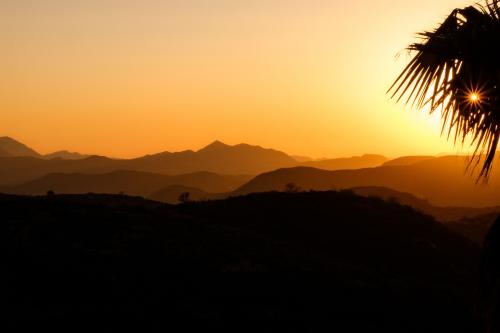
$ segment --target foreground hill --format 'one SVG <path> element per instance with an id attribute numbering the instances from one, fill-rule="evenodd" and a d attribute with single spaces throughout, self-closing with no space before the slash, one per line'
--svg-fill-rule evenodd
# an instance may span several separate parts
<path id="1" fill-rule="evenodd" d="M 49 191 L 53 191 L 57 193 L 72 194 L 99 193 L 113 194 L 124 193 L 131 195 L 147 197 L 168 186 L 176 185 L 185 186 L 192 188 L 197 188 L 203 191 L 215 193 L 230 192 L 250 179 L 248 176 L 225 176 L 207 172 L 202 172 L 173 176 L 133 171 L 114 171 L 114 172 L 102 174 L 82 174 L 78 173 L 66 174 L 61 173 L 51 174 L 18 186 L 4 187 L 0 187 L 0 192 L 15 194 L 21 194 L 36 195 L 45 194 Z"/>
<path id="2" fill-rule="evenodd" d="M 329 171 L 302 167 L 296 168 L 282 169 L 260 175 L 255 178 L 235 192 L 236 195 L 250 193 L 271 191 L 284 189 L 286 184 L 293 183 L 305 190 L 313 189 L 318 190 L 343 189 L 358 187 L 386 187 L 402 192 L 406 192 L 428 200 L 432 205 L 443 206 L 474 207 L 487 207 L 500 205 L 500 172 L 493 171 L 488 184 L 477 184 L 475 177 L 466 173 L 467 157 L 449 156 L 422 161 L 411 165 L 399 166 L 389 166 L 366 169 Z"/>
<path id="3" fill-rule="evenodd" d="M 350 193 L 327 192 L 323 193 L 267 193 L 218 201 L 169 206 L 137 198 L 99 195 L 31 197 L 0 196 L 3 223 L 0 224 L 0 242 L 3 258 L 3 276 L 8 278 L 2 301 L 8 300 L 2 324 L 20 330 L 49 328 L 58 331 L 87 332 L 138 331 L 144 332 L 163 331 L 174 324 L 182 324 L 184 328 L 212 329 L 234 332 L 235 324 L 247 333 L 269 328 L 275 331 L 338 331 L 348 326 L 350 331 L 413 332 L 477 332 L 471 296 L 474 286 L 478 248 L 470 242 L 428 217 L 403 206 L 372 198 L 363 198 Z M 325 271 L 333 273 L 327 277 L 299 275 L 237 277 L 212 276 L 200 273 L 223 271 Z M 185 273 L 180 276 L 170 272 Z"/>
<path id="4" fill-rule="evenodd" d="M 385 201 L 394 202 L 411 207 L 416 210 L 431 216 L 437 220 L 444 223 L 468 223 L 473 224 L 476 220 L 481 221 L 483 216 L 494 216 L 500 213 L 500 207 L 475 208 L 471 207 L 444 207 L 431 205 L 426 199 L 419 198 L 409 193 L 405 193 L 383 187 L 356 187 L 347 189 L 358 195 L 366 197 L 374 197 L 382 199 Z M 203 191 L 197 188 L 184 186 L 173 185 L 167 187 L 147 197 L 157 201 L 174 204 L 179 203 L 179 196 L 184 193 L 189 193 L 189 200 L 195 201 L 212 200 L 222 199 L 234 196 L 234 193 L 216 193 Z M 479 237 L 483 237 L 488 228 L 482 227 L 482 232 L 471 238 L 476 241 Z M 464 233 L 468 238 L 471 234 Z M 476 228 L 472 224 L 470 228 Z M 286 192 L 285 187 L 281 190 Z"/>

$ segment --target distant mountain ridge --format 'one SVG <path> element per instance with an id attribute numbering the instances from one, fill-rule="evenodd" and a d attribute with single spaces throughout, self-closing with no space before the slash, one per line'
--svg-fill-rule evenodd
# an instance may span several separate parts
<path id="1" fill-rule="evenodd" d="M 190 150 L 186 151 L 173 153 L 167 152 L 142 157 L 125 161 L 121 161 L 124 169 L 138 170 L 150 172 L 159 172 L 169 174 L 175 174 L 202 171 L 206 171 L 224 174 L 257 174 L 285 166 L 293 166 L 297 164 L 296 160 L 284 153 L 279 151 L 246 144 L 241 144 L 233 146 L 227 145 L 219 141 L 216 141 L 211 144 L 195 152 Z"/>
<path id="2" fill-rule="evenodd" d="M 100 156 L 88 156 L 77 153 L 62 151 L 43 156 L 35 152 L 24 145 L 18 143 L 17 155 L 2 153 L 2 148 L 0 144 L 0 185 L 18 185 L 54 173 L 80 173 L 93 174 L 108 173 L 119 170 L 127 170 L 170 175 L 174 175 L 199 172 L 203 171 L 229 175 L 256 175 L 282 168 L 294 167 L 304 165 L 316 165 L 328 169 L 351 169 L 361 167 L 372 167 L 382 163 L 387 159 L 378 155 L 366 155 L 359 157 L 318 161 L 311 161 L 304 164 L 281 151 L 245 144 L 231 146 L 218 141 L 216 141 L 198 151 L 166 152 L 130 159 L 116 159 Z"/>
<path id="3" fill-rule="evenodd" d="M 225 145 L 219 142 L 214 143 L 196 152 L 192 151 L 186 151 L 174 153 L 167 152 L 130 159 L 113 159 L 101 156 L 91 156 L 87 157 L 77 153 L 60 152 L 43 156 L 0 156 L 0 185 L 19 185 L 53 173 L 78 173 L 95 174 L 108 173 L 119 170 L 126 170 L 161 174 L 166 175 L 175 175 L 199 172 L 209 172 L 232 175 L 254 175 L 284 166 L 293 166 L 297 164 L 295 160 L 284 153 L 275 150 L 243 144 L 234 146 Z"/>

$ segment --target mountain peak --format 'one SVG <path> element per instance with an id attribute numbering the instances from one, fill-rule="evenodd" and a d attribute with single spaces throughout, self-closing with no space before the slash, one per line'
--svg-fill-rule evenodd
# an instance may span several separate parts
<path id="1" fill-rule="evenodd" d="M 199 150 L 200 152 L 203 151 L 212 151 L 227 148 L 232 147 L 218 140 L 216 140 L 207 146 Z"/>

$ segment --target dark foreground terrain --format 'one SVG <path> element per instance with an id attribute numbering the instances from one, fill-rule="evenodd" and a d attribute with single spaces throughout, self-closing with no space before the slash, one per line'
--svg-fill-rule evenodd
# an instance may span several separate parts
<path id="1" fill-rule="evenodd" d="M 350 192 L 311 192 L 307 193 L 264 193 L 218 201 L 202 202 L 171 206 L 126 196 L 90 195 L 29 197 L 0 196 L 0 236 L 3 300 L 7 306 L 2 314 L 4 331 L 111 332 L 163 332 L 195 329 L 240 332 L 282 331 L 317 332 L 481 332 L 476 306 L 480 253 L 478 245 L 430 218 L 407 207 L 373 198 L 359 197 Z M 215 274 L 220 272 L 273 272 L 269 274 Z"/>

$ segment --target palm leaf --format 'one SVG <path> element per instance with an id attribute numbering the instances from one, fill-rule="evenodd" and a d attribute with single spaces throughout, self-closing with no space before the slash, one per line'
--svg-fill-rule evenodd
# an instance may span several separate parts
<path id="1" fill-rule="evenodd" d="M 404 99 L 409 104 L 420 109 L 429 106 L 432 113 L 440 109 L 443 122 L 443 133 L 448 129 L 448 138 L 454 133 L 454 142 L 464 143 L 469 136 L 475 148 L 474 159 L 483 163 L 479 177 L 487 178 L 491 170 L 500 136 L 500 0 L 488 0 L 485 5 L 477 5 L 454 10 L 436 30 L 418 34 L 419 41 L 408 46 L 408 50 L 416 54 L 387 92 L 399 102 Z"/>

